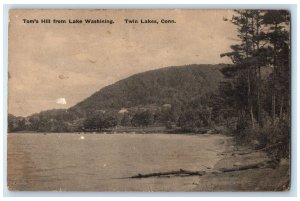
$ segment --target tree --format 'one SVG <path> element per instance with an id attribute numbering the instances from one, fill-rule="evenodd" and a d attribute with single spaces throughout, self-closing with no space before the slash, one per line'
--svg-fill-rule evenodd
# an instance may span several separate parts
<path id="1" fill-rule="evenodd" d="M 30 126 L 30 130 L 34 131 L 38 131 L 39 129 L 39 116 L 37 115 L 33 115 L 29 117 L 29 122 L 30 124 L 29 128 Z"/>
<path id="2" fill-rule="evenodd" d="M 17 121 L 15 116 L 11 114 L 8 114 L 8 132 L 12 132 L 16 131 L 16 126 L 17 122 L 15 121 Z"/>
<path id="3" fill-rule="evenodd" d="M 288 11 L 280 10 L 241 10 L 236 12 L 237 14 L 232 18 L 231 22 L 236 25 L 238 32 L 239 43 L 231 46 L 232 51 L 221 55 L 230 57 L 234 64 L 223 68 L 222 72 L 227 79 L 220 87 L 222 97 L 221 102 L 227 103 L 226 107 L 236 112 L 230 113 L 238 117 L 235 133 L 242 138 L 259 140 L 265 146 L 269 143 L 273 143 L 284 142 L 287 151 L 289 149 L 290 107 L 290 42 L 289 38 L 290 30 L 290 19 Z M 256 129 L 256 122 L 258 123 L 260 130 Z M 248 122 L 251 122 L 252 126 L 250 127 Z"/>
<path id="4" fill-rule="evenodd" d="M 202 127 L 206 127 L 209 126 L 209 118 L 208 118 L 210 113 L 208 110 L 202 109 L 194 109 L 190 110 L 187 110 L 182 113 L 179 118 L 177 123 L 181 128 L 183 130 L 187 132 L 198 132 L 204 128 Z"/>
<path id="5" fill-rule="evenodd" d="M 245 112 L 249 114 L 252 124 L 253 129 L 256 121 L 262 129 L 264 123 L 262 116 L 263 113 L 262 108 L 262 90 L 263 86 L 262 69 L 267 67 L 269 63 L 269 58 L 270 52 L 268 37 L 268 26 L 266 26 L 265 19 L 269 11 L 263 10 L 243 10 L 237 11 L 237 15 L 233 16 L 231 22 L 238 27 L 238 37 L 240 40 L 240 44 L 231 46 L 232 52 L 222 54 L 221 56 L 228 56 L 231 58 L 234 65 L 232 67 L 237 71 L 227 74 L 228 78 L 230 75 L 232 79 L 238 80 L 246 73 L 247 87 L 247 98 L 248 106 Z"/>
<path id="6" fill-rule="evenodd" d="M 132 118 L 130 114 L 126 112 L 125 114 L 124 112 L 122 119 L 121 118 L 121 123 L 119 123 L 123 126 L 131 126 L 131 120 Z"/>
<path id="7" fill-rule="evenodd" d="M 84 121 L 83 124 L 83 126 L 85 130 L 96 131 L 101 131 L 108 128 L 111 128 L 117 125 L 117 118 L 115 115 L 111 114 L 107 114 L 103 112 L 92 112 L 94 113 L 90 113 Z"/>
<path id="8" fill-rule="evenodd" d="M 268 56 L 268 60 L 273 69 L 269 80 L 272 91 L 271 100 L 272 98 L 272 118 L 274 123 L 276 119 L 276 102 L 280 102 L 279 111 L 279 117 L 282 118 L 284 107 L 288 113 L 289 112 L 290 104 L 290 41 L 289 37 L 290 21 L 290 15 L 288 11 L 284 10 L 268 10 L 264 16 L 264 23 L 267 28 L 266 38 L 268 43 L 268 49 L 270 54 Z"/>
<path id="9" fill-rule="evenodd" d="M 147 110 L 143 111 L 139 111 L 135 113 L 133 117 L 131 122 L 133 126 L 140 127 L 138 126 L 146 127 L 152 124 L 153 124 L 154 118 L 154 116 L 151 111 Z"/>
<path id="10" fill-rule="evenodd" d="M 117 117 L 113 115 L 108 115 L 110 116 L 105 117 L 104 122 L 104 128 L 110 128 L 115 127 L 118 123 Z"/>

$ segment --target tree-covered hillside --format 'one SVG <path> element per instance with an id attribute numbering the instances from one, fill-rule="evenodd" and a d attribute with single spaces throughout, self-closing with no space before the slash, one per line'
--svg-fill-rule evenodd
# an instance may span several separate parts
<path id="1" fill-rule="evenodd" d="M 184 104 L 201 97 L 208 93 L 215 92 L 218 88 L 219 83 L 222 79 L 223 76 L 220 70 L 225 65 L 186 65 L 188 66 L 169 67 L 137 74 L 125 79 L 119 81 L 114 84 L 103 88 L 94 94 L 73 107 L 69 109 L 87 112 L 97 110 L 114 109 L 118 110 L 122 108 L 128 108 L 140 105 L 145 105 L 154 104 L 156 105 L 171 104 L 175 106 Z"/>
<path id="2" fill-rule="evenodd" d="M 145 72 L 134 75 L 103 88 L 78 104 L 66 110 L 50 110 L 41 112 L 22 119 L 10 116 L 9 121 L 9 132 L 24 130 L 43 132 L 88 131 L 98 131 L 120 125 L 124 127 L 146 127 L 151 125 L 171 127 L 175 125 L 185 128 L 188 131 L 197 131 L 200 127 L 209 126 L 217 115 L 215 112 L 219 108 L 214 106 L 212 98 L 218 94 L 218 88 L 220 83 L 223 79 L 223 75 L 220 71 L 226 64 L 214 65 L 197 65 L 193 65 L 170 67 Z M 195 120 L 190 121 L 191 118 Z"/>

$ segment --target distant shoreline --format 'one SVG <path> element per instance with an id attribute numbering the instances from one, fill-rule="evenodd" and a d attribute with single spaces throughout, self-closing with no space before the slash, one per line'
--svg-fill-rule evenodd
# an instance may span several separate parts
<path id="1" fill-rule="evenodd" d="M 159 132 L 147 133 L 135 132 L 119 133 L 121 132 L 115 133 L 103 133 L 85 132 L 86 133 L 80 132 L 64 132 L 66 133 L 60 132 L 47 132 L 43 133 L 39 132 L 14 132 L 10 133 L 7 134 L 11 135 L 28 135 L 32 134 L 41 135 L 53 135 L 57 134 L 68 135 L 106 135 L 154 135 L 158 134 L 167 135 L 176 135 L 195 136 L 205 136 L 218 135 L 222 135 L 224 134 L 216 133 L 212 133 L 214 134 L 208 133 L 203 134 L 195 133 L 167 133 Z"/>
<path id="2" fill-rule="evenodd" d="M 194 135 L 213 134 L 220 133 L 220 132 L 214 129 L 210 128 L 203 128 L 198 132 L 187 132 L 182 129 L 179 127 L 168 129 L 162 126 L 153 126 L 151 127 L 146 127 L 142 128 L 134 127 L 125 127 L 113 129 L 109 129 L 101 131 L 79 131 L 61 132 L 41 131 L 32 131 L 26 130 L 22 131 L 8 132 L 9 133 L 34 133 L 41 134 L 62 133 L 67 134 L 65 133 L 80 134 L 151 134 L 155 133 L 166 134 L 179 134 Z"/>

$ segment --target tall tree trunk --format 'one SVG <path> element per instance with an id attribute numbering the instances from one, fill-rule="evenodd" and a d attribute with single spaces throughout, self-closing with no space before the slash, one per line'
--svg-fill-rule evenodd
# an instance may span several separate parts
<path id="1" fill-rule="evenodd" d="M 273 89 L 272 102 L 272 110 L 273 124 L 275 124 L 276 116 L 276 98 L 274 90 Z"/>
<path id="2" fill-rule="evenodd" d="M 252 128 L 254 129 L 255 127 L 255 120 L 253 110 L 252 92 L 251 81 L 251 67 L 252 66 L 248 65 L 247 70 L 247 75 L 248 93 L 248 106 L 251 119 Z M 249 56 L 249 52 L 248 39 L 248 31 L 246 31 L 246 52 L 246 58 L 250 57 Z M 248 25 L 249 21 L 247 16 L 246 20 L 246 24 Z M 253 25 L 253 16 L 251 19 L 252 27 Z"/>
<path id="3" fill-rule="evenodd" d="M 262 129 L 263 125 L 263 121 L 261 111 L 261 96 L 260 92 L 261 86 L 261 67 L 259 55 L 260 51 L 260 45 L 259 30 L 260 26 L 259 17 L 259 13 L 257 13 L 256 20 L 256 46 L 257 56 L 259 59 L 257 63 L 256 62 L 258 72 L 257 89 L 257 116 L 259 125 Z"/>
<path id="4" fill-rule="evenodd" d="M 282 119 L 283 118 L 282 114 L 283 116 L 283 96 L 281 97 L 280 106 L 280 114 L 279 118 Z"/>
<path id="5" fill-rule="evenodd" d="M 257 83 L 257 63 L 253 63 L 255 64 L 252 64 L 252 72 L 251 69 L 249 74 L 252 76 L 248 79 L 251 81 L 249 81 L 252 88 L 251 94 L 249 95 L 250 97 L 250 112 L 252 124 L 252 128 L 255 128 L 255 118 L 253 110 L 253 96 L 255 96 L 256 95 L 252 92 L 255 92 L 255 87 L 256 89 L 258 88 Z M 252 57 L 255 56 L 255 50 L 257 50 L 256 44 L 257 46 L 255 35 L 256 34 L 255 29 L 255 18 L 253 14 L 251 17 L 251 26 L 252 34 L 251 38 L 252 52 L 251 50 Z M 252 86 L 251 84 L 252 82 Z"/>
<path id="6" fill-rule="evenodd" d="M 259 125 L 262 129 L 263 125 L 263 122 L 261 112 L 261 97 L 260 92 L 260 88 L 261 87 L 257 87 L 257 105 L 258 109 L 257 107 L 258 112 L 257 110 L 258 114 L 258 119 Z M 258 68 L 258 72 L 259 74 L 257 83 L 258 85 L 259 86 L 261 85 L 261 70 L 259 66 Z"/>
<path id="7" fill-rule="evenodd" d="M 273 83 L 271 84 L 273 84 L 272 99 L 272 114 L 273 124 L 275 124 L 276 118 L 276 79 L 277 63 L 277 44 L 278 43 L 274 42 L 274 53 L 273 70 L 273 74 L 272 78 Z M 278 32 L 277 25 L 278 24 L 275 24 L 275 28 L 274 32 L 277 36 L 277 30 Z"/>
<path id="8" fill-rule="evenodd" d="M 251 117 L 252 127 L 254 130 L 255 126 L 255 118 L 254 117 L 252 103 L 250 106 L 250 113 Z"/>
<path id="9" fill-rule="evenodd" d="M 255 120 L 253 112 L 252 100 L 251 95 L 251 87 L 250 72 L 250 66 L 248 66 L 247 78 L 248 88 L 248 104 L 251 120 L 252 128 L 255 128 Z"/>

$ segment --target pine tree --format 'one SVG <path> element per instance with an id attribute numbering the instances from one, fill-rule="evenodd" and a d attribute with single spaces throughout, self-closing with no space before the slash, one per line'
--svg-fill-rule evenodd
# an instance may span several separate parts
<path id="1" fill-rule="evenodd" d="M 285 113 L 289 113 L 290 103 L 290 39 L 290 16 L 288 11 L 282 10 L 268 10 L 264 16 L 264 24 L 267 28 L 266 39 L 268 43 L 268 47 L 269 53 L 268 57 L 269 63 L 273 70 L 272 70 L 270 82 L 272 94 L 271 97 L 272 101 L 272 115 L 273 123 L 275 123 L 277 114 L 281 119 L 284 115 L 283 111 L 285 108 Z M 279 108 L 276 106 L 279 105 Z"/>

